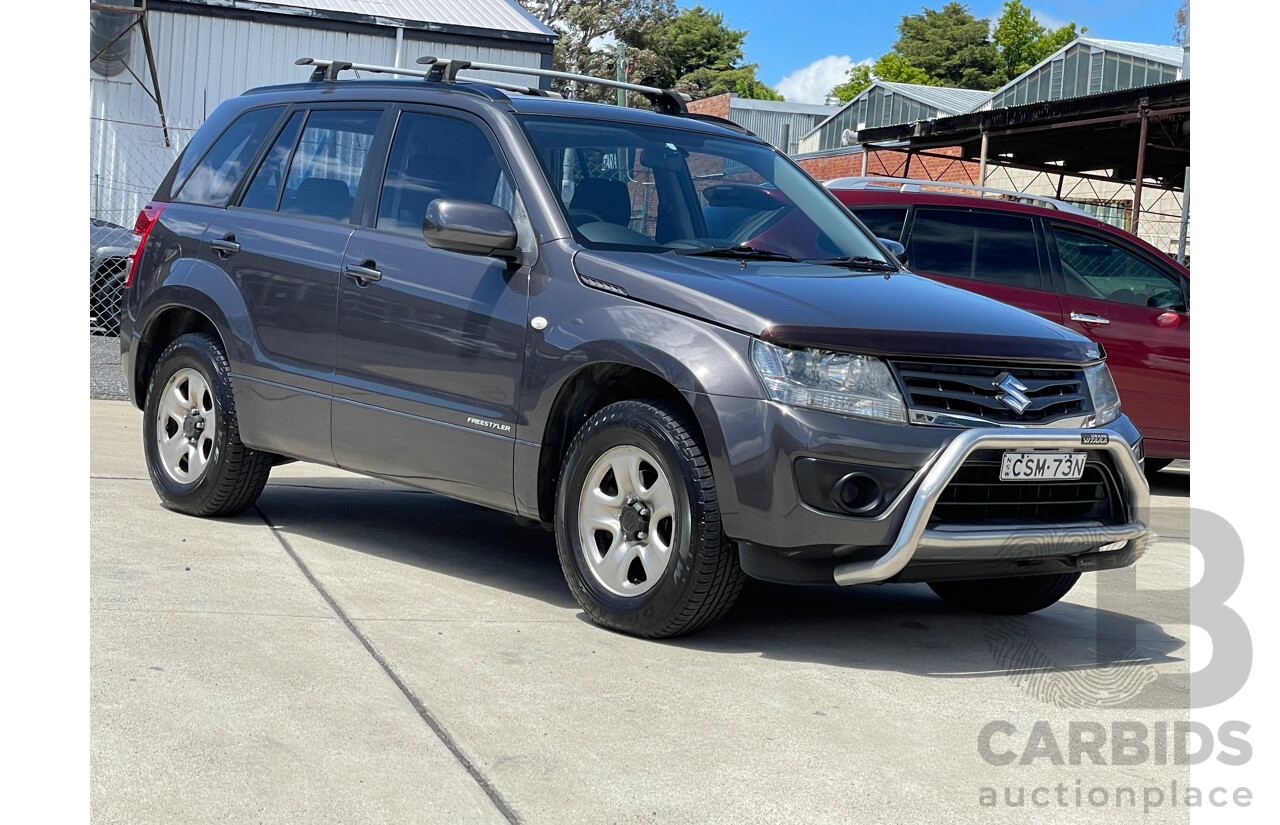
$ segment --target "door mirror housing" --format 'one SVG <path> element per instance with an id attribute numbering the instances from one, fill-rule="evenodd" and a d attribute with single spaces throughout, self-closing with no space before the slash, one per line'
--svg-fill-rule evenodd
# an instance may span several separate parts
<path id="1" fill-rule="evenodd" d="M 898 261 L 902 266 L 907 267 L 907 257 L 906 248 L 900 243 L 896 241 L 884 238 L 876 238 Z"/>
<path id="2" fill-rule="evenodd" d="M 423 235 L 427 244 L 433 248 L 497 258 L 513 262 L 520 261 L 521 253 L 517 247 L 518 233 L 512 217 L 500 207 L 480 202 L 441 198 L 434 200 L 428 205 L 423 222 Z"/>

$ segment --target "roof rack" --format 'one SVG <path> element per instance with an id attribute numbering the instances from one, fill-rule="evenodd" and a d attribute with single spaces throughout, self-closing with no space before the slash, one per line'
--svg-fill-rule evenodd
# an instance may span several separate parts
<path id="1" fill-rule="evenodd" d="M 396 74 L 428 80 L 438 79 L 431 76 L 435 73 L 430 70 L 383 66 L 322 58 L 301 57 L 295 61 L 295 65 L 316 67 L 308 80 L 315 82 L 325 81 L 330 82 L 337 81 L 339 72 L 350 71 L 384 74 Z M 562 97 L 558 93 L 524 85 L 485 80 L 484 84 L 503 90 L 544 97 Z"/>
<path id="2" fill-rule="evenodd" d="M 665 90 L 655 87 L 546 69 L 448 59 L 442 60 L 433 56 L 424 56 L 417 59 L 418 63 L 430 66 L 427 79 L 443 81 L 457 81 L 457 72 L 466 70 L 521 74 L 560 79 L 633 91 L 643 95 L 653 104 L 655 110 L 661 113 L 678 115 L 687 113 L 686 100 L 692 100 L 689 96 L 671 89 Z"/>
<path id="3" fill-rule="evenodd" d="M 1093 217 L 1080 208 L 1061 200 L 1009 190 L 966 184 L 927 180 L 883 177 L 855 177 L 838 178 L 824 182 L 824 186 L 829 189 L 862 190 L 872 188 L 892 189 L 902 192 L 933 192 L 971 197 L 995 197 L 1024 203 L 1088 217 Z"/>

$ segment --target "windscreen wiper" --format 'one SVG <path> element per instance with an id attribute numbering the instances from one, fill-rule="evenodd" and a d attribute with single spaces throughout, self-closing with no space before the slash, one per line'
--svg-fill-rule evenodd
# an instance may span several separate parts
<path id="1" fill-rule="evenodd" d="M 750 259 L 776 261 L 796 261 L 797 259 L 789 255 L 771 250 L 742 245 L 711 247 L 688 249 L 676 249 L 671 252 L 678 255 L 718 257 L 741 259 Z"/>
<path id="2" fill-rule="evenodd" d="M 901 268 L 893 263 L 866 256 L 854 256 L 849 257 L 826 259 L 816 259 L 805 261 L 809 263 L 846 267 L 852 269 L 891 272 L 898 272 Z"/>

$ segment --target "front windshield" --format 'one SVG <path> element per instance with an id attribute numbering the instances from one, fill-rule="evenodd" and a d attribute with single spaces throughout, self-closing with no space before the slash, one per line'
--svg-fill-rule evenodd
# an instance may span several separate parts
<path id="1" fill-rule="evenodd" d="M 769 146 L 752 141 L 682 129 L 576 118 L 525 116 L 521 122 L 581 244 L 587 248 L 678 254 L 704 254 L 725 251 L 807 261 L 849 259 L 888 263 L 873 241 L 820 186 Z"/>

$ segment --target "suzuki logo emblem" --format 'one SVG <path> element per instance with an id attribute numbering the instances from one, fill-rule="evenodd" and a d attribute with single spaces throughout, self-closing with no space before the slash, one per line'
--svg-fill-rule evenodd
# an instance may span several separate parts
<path id="1" fill-rule="evenodd" d="M 1002 392 L 997 395 L 997 399 L 1020 416 L 1031 404 L 1032 400 L 1025 394 L 1029 388 L 1023 384 L 1016 378 L 1007 372 L 1002 372 L 993 382 L 993 386 Z"/>

